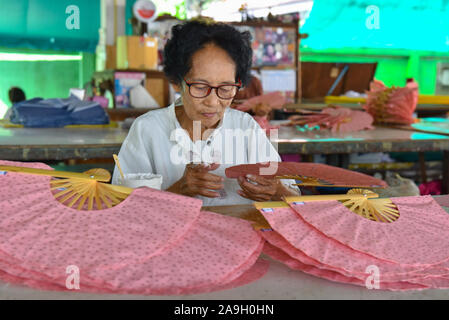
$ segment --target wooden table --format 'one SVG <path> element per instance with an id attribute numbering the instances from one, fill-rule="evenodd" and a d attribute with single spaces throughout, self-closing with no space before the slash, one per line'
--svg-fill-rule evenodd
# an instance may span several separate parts
<path id="1" fill-rule="evenodd" d="M 32 161 L 82 159 L 112 158 L 112 154 L 119 152 L 121 145 L 126 137 L 128 131 L 117 128 L 89 129 L 85 128 L 0 128 L 0 159 L 4 160 L 27 161 Z"/>
<path id="2" fill-rule="evenodd" d="M 301 154 L 306 155 L 321 154 L 328 155 L 329 164 L 344 167 L 348 165 L 349 154 L 367 152 L 414 152 L 443 151 L 444 157 L 444 165 L 443 176 L 444 184 L 443 189 L 444 193 L 449 193 L 449 136 L 415 132 L 405 130 L 382 128 L 347 134 L 334 134 L 316 131 L 306 132 L 300 132 L 293 127 L 281 127 L 278 137 L 271 137 L 271 141 L 277 147 L 280 154 Z M 79 128 L 75 129 L 57 128 L 45 129 L 23 128 L 0 128 L 0 159 L 20 161 L 37 161 L 111 158 L 113 153 L 118 153 L 128 131 L 119 128 L 85 129 Z"/>
<path id="3" fill-rule="evenodd" d="M 416 108 L 416 112 L 419 118 L 423 117 L 434 116 L 442 116 L 446 115 L 449 111 L 449 105 L 445 104 L 418 104 Z M 290 112 L 294 112 L 299 109 L 304 109 L 316 111 L 319 111 L 329 106 L 329 104 L 321 103 L 290 103 L 285 106 L 285 109 Z M 337 103 L 336 105 L 356 110 L 363 110 L 362 104 L 350 103 Z"/>

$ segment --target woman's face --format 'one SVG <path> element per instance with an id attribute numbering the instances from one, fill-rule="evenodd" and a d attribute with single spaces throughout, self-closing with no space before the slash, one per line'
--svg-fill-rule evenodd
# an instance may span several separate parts
<path id="1" fill-rule="evenodd" d="M 184 79 L 188 82 L 203 83 L 212 86 L 217 86 L 227 84 L 235 84 L 236 66 L 234 62 L 228 54 L 222 49 L 211 43 L 193 54 L 192 59 L 192 68 Z M 177 88 L 181 93 L 184 108 L 184 112 L 188 119 L 192 121 L 201 121 L 202 128 L 214 128 L 223 117 L 225 109 L 232 104 L 232 99 L 222 99 L 218 97 L 215 88 L 211 92 L 206 98 L 195 98 L 190 95 L 188 86 L 184 83 L 181 88 Z"/>

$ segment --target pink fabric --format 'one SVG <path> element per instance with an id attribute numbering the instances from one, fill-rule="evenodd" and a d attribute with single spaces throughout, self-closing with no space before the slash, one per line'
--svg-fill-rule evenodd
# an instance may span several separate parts
<path id="1" fill-rule="evenodd" d="M 244 176 L 247 174 L 260 175 L 264 174 L 261 168 L 268 168 L 269 166 L 277 168 L 274 173 L 264 176 L 268 177 L 272 177 L 284 175 L 298 175 L 317 178 L 326 183 L 337 185 L 356 185 L 369 187 L 380 186 L 386 187 L 387 185 L 384 181 L 361 173 L 323 164 L 287 162 L 273 162 L 269 163 L 247 164 L 230 167 L 225 170 L 225 173 L 228 178 L 237 178 L 240 176 Z"/>
<path id="2" fill-rule="evenodd" d="M 437 181 L 433 181 L 425 183 L 420 184 L 419 187 L 420 195 L 439 195 L 441 194 L 442 186 L 442 181 L 440 180 L 435 180 Z"/>
<path id="3" fill-rule="evenodd" d="M 64 206 L 54 199 L 49 188 L 50 177 L 8 172 L 5 176 L 0 174 L 0 185 L 5 187 L 0 194 L 0 207 L 5 208 L 0 213 L 0 278 L 42 289 L 65 290 L 66 266 L 75 265 L 80 269 L 82 290 L 93 292 L 148 294 L 188 294 L 216 290 L 250 282 L 261 277 L 268 270 L 265 262 L 256 263 L 262 249 L 264 240 L 254 231 L 249 222 L 208 212 L 200 211 L 201 200 L 147 188 L 135 189 L 127 199 L 117 206 L 109 209 L 93 211 L 78 211 Z M 21 163 L 0 161 L 2 165 L 25 165 Z M 42 164 L 26 164 L 27 166 L 45 168 Z"/>
<path id="4" fill-rule="evenodd" d="M 264 104 L 268 105 L 272 109 L 281 109 L 286 102 L 285 98 L 281 92 L 272 92 L 270 93 L 253 97 L 245 101 L 241 104 L 236 106 L 236 109 L 242 111 L 248 111 L 254 108 L 259 104 Z"/>
<path id="5" fill-rule="evenodd" d="M 429 195 L 420 197 L 410 197 L 392 198 L 393 203 L 398 207 L 400 214 L 399 219 L 392 223 L 380 223 L 366 219 L 352 212 L 339 202 L 333 201 L 308 202 L 303 205 L 290 205 L 306 221 L 329 237 L 354 249 L 384 260 L 397 263 L 424 267 L 433 265 L 449 260 L 449 215 Z"/>
<path id="6" fill-rule="evenodd" d="M 301 271 L 311 275 L 332 281 L 360 286 L 366 286 L 365 282 L 368 275 L 366 274 L 364 279 L 361 279 L 353 277 L 348 277 L 334 271 L 318 268 L 312 265 L 305 264 L 293 258 L 278 248 L 267 243 L 264 248 L 264 253 L 270 257 L 285 264 L 292 269 Z M 379 284 L 379 290 L 401 291 L 410 290 L 419 290 L 426 289 L 430 287 L 425 285 L 400 281 L 398 282 L 389 282 L 381 281 Z"/>
<path id="7" fill-rule="evenodd" d="M 354 250 L 335 240 L 326 236 L 319 230 L 310 225 L 290 208 L 274 208 L 272 212 L 268 211 L 261 211 L 263 215 L 276 232 L 266 232 L 260 233 L 269 243 L 281 249 L 294 258 L 303 263 L 317 267 L 335 271 L 343 275 L 350 277 L 366 278 L 366 268 L 371 265 L 381 266 L 382 274 L 382 279 L 386 281 L 394 281 L 416 279 L 428 275 L 436 276 L 449 275 L 449 270 L 442 267 L 429 269 L 406 265 L 401 265 L 378 259 L 362 252 Z"/>
<path id="8" fill-rule="evenodd" d="M 264 249 L 264 253 L 294 269 L 303 271 L 307 273 L 333 281 L 348 283 L 359 285 L 364 285 L 367 278 L 366 268 L 373 265 L 378 267 L 380 271 L 380 288 L 387 290 L 412 290 L 428 288 L 446 288 L 448 284 L 449 270 L 449 264 L 447 260 L 441 264 L 430 267 L 403 265 L 379 259 L 353 249 L 333 239 L 326 236 L 320 231 L 303 220 L 296 212 L 289 208 L 268 208 L 260 211 L 270 224 L 274 231 L 266 230 L 259 233 L 268 241 Z"/>

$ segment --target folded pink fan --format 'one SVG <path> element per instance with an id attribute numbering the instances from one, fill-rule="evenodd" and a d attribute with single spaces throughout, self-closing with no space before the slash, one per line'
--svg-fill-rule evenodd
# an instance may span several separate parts
<path id="1" fill-rule="evenodd" d="M 312 274 L 334 281 L 363 284 L 367 277 L 366 269 L 370 266 L 377 266 L 381 271 L 381 288 L 391 290 L 405 290 L 430 287 L 431 283 L 423 278 L 433 277 L 433 285 L 438 284 L 438 288 L 447 287 L 447 281 L 443 278 L 449 274 L 449 269 L 442 267 L 435 267 L 431 268 L 402 265 L 379 259 L 359 251 L 354 250 L 335 240 L 325 236 L 322 232 L 305 222 L 299 215 L 289 208 L 265 208 L 260 210 L 273 229 L 273 231 L 266 230 L 260 233 L 269 244 L 285 253 L 293 260 L 297 261 L 296 265 L 307 265 L 305 272 L 313 270 Z"/>
<path id="2" fill-rule="evenodd" d="M 407 124 L 411 124 L 414 122 L 413 115 L 417 105 L 418 97 L 418 88 L 416 82 L 409 82 L 406 87 L 401 88 L 397 87 L 387 88 L 381 81 L 375 80 L 370 85 L 370 89 L 367 93 L 367 100 L 365 105 L 363 106 L 366 111 L 373 116 L 375 123 Z"/>
<path id="3" fill-rule="evenodd" d="M 296 115 L 289 117 L 290 123 L 285 124 L 289 126 L 294 125 L 299 125 L 303 126 L 306 125 L 311 128 L 318 126 L 322 129 L 329 129 L 334 133 L 340 132 L 342 133 L 359 131 L 372 128 L 373 119 L 371 115 L 366 112 L 354 110 L 337 106 L 332 106 L 322 110 L 321 112 L 313 112 L 301 110 L 302 115 Z"/>
<path id="4" fill-rule="evenodd" d="M 211 291 L 256 279 L 266 271 L 266 263 L 255 264 L 263 247 L 263 239 L 255 232 L 247 221 L 200 211 L 202 201 L 148 188 L 140 188 L 133 191 L 125 201 L 112 208 L 94 211 L 79 211 L 64 206 L 54 198 L 49 188 L 49 177 L 9 172 L 0 176 L 0 207 L 4 209 L 0 213 L 0 269 L 5 279 L 15 277 L 25 285 L 47 284 L 49 288 L 63 288 L 67 276 L 66 267 L 72 265 L 79 267 L 81 282 L 86 291 L 145 294 L 182 294 Z M 25 165 L 21 163 L 0 161 L 4 165 Z M 42 164 L 25 164 L 27 166 L 43 168 Z"/>
<path id="5" fill-rule="evenodd" d="M 272 162 L 268 163 L 263 163 L 239 165 L 227 168 L 224 172 L 228 178 L 237 178 L 248 174 L 257 175 L 262 175 L 266 177 L 271 178 L 278 176 L 301 176 L 311 181 L 325 185 L 352 185 L 371 187 L 386 187 L 387 185 L 384 181 L 361 173 L 323 164 L 288 162 Z M 273 170 L 268 169 L 273 168 Z"/>
<path id="6" fill-rule="evenodd" d="M 241 104 L 234 107 L 238 110 L 243 111 L 249 111 L 251 110 L 255 112 L 256 107 L 261 104 L 265 104 L 265 105 L 269 106 L 270 110 L 281 109 L 285 105 L 286 101 L 285 97 L 283 96 L 281 92 L 272 92 L 270 93 L 253 97 L 245 101 Z"/>
<path id="7" fill-rule="evenodd" d="M 328 236 L 354 249 L 384 260 L 396 263 L 425 267 L 438 264 L 449 259 L 449 215 L 430 196 L 412 197 L 390 198 L 400 211 L 400 218 L 392 223 L 378 223 L 364 218 L 352 212 L 339 202 L 335 201 L 324 201 L 310 202 L 303 204 L 293 204 L 292 207 L 303 219 Z"/>
<path id="8" fill-rule="evenodd" d="M 271 208 L 268 210 L 260 209 L 263 215 L 275 231 L 271 232 L 268 231 L 260 233 L 269 243 L 281 249 L 294 258 L 303 263 L 317 267 L 337 272 L 345 276 L 358 278 L 362 279 L 366 278 L 366 268 L 371 265 L 381 266 L 382 272 L 382 280 L 391 282 L 422 278 L 424 276 L 438 276 L 449 275 L 449 270 L 442 267 L 429 268 L 406 265 L 402 265 L 379 259 L 365 253 L 354 250 L 343 244 L 326 236 L 321 232 L 306 222 L 294 211 L 290 208 Z"/>
<path id="9" fill-rule="evenodd" d="M 305 264 L 293 258 L 278 248 L 269 244 L 265 244 L 263 252 L 271 258 L 280 262 L 295 270 L 301 271 L 308 274 L 331 281 L 360 286 L 366 286 L 366 279 L 367 275 L 365 275 L 365 279 L 345 276 L 337 272 L 316 267 L 312 265 Z M 384 281 L 379 283 L 379 288 L 377 289 L 384 290 L 396 291 L 417 290 L 428 289 L 430 286 L 402 281 L 396 282 L 386 282 Z"/>

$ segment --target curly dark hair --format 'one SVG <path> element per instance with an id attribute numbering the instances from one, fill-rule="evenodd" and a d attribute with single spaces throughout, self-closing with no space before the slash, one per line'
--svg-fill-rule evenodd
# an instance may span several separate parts
<path id="1" fill-rule="evenodd" d="M 190 21 L 185 23 L 173 26 L 172 31 L 172 36 L 167 42 L 164 48 L 164 70 L 165 74 L 170 81 L 179 85 L 192 66 L 192 57 L 195 52 L 203 48 L 208 44 L 214 44 L 226 51 L 236 65 L 236 81 L 240 80 L 245 87 L 249 82 L 252 60 L 251 35 L 248 31 L 241 32 L 229 24 L 221 23 L 215 23 L 209 24 L 199 21 Z"/>

